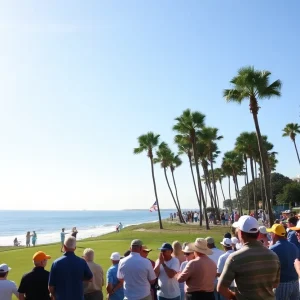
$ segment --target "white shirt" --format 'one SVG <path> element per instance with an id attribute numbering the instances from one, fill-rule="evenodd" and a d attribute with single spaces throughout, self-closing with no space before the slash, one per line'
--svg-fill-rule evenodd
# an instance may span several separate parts
<path id="1" fill-rule="evenodd" d="M 194 218 L 197 218 L 198 217 L 198 213 L 194 213 Z"/>
<path id="2" fill-rule="evenodd" d="M 185 268 L 188 262 L 189 261 L 184 261 L 180 266 L 180 272 L 182 272 Z M 181 282 L 183 283 L 179 283 L 180 290 L 183 291 L 184 291 L 185 282 Z"/>
<path id="3" fill-rule="evenodd" d="M 300 227 L 300 218 L 297 222 L 297 223 L 296 227 Z"/>
<path id="4" fill-rule="evenodd" d="M 12 281 L 8 280 L 0 280 L 0 299 L 3 300 L 12 300 L 12 294 L 15 294 L 17 298 L 19 294 L 18 293 L 16 284 Z"/>
<path id="5" fill-rule="evenodd" d="M 214 261 L 216 265 L 218 264 L 218 260 L 220 256 L 224 254 L 225 252 L 217 248 L 212 248 L 211 250 L 214 252 L 210 255 L 208 255 L 209 258 Z"/>
<path id="6" fill-rule="evenodd" d="M 175 298 L 180 296 L 180 291 L 179 284 L 176 278 L 177 277 L 169 278 L 163 266 L 161 264 L 160 266 L 160 272 L 158 278 L 158 283 L 160 287 L 161 288 L 157 291 L 157 295 L 161 297 L 168 298 Z M 174 257 L 172 257 L 169 261 L 165 261 L 165 263 L 168 268 L 173 270 L 178 273 L 180 269 L 180 263 L 178 259 Z"/>
<path id="7" fill-rule="evenodd" d="M 217 264 L 217 273 L 222 273 L 225 265 L 225 263 L 229 255 L 234 252 L 234 250 L 230 250 L 224 253 L 224 254 L 220 256 Z M 232 286 L 234 286 L 234 280 L 231 285 Z"/>
<path id="8" fill-rule="evenodd" d="M 146 297 L 150 295 L 150 285 L 149 281 L 155 280 L 156 276 L 152 267 L 150 260 L 147 259 L 140 256 L 140 254 L 132 252 L 129 256 L 121 260 L 119 264 L 117 275 L 117 279 L 124 279 L 124 296 L 130 300 L 138 300 Z"/>

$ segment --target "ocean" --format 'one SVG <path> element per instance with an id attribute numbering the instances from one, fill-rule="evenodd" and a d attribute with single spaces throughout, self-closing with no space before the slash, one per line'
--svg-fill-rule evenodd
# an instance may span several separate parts
<path id="1" fill-rule="evenodd" d="M 66 233 L 71 232 L 72 227 L 77 227 L 78 233 L 77 240 L 102 235 L 110 232 L 115 231 L 116 225 L 120 222 L 125 226 L 149 222 L 153 222 L 158 221 L 158 217 L 157 212 L 149 212 L 149 210 L 133 210 L 111 211 L 15 211 L 10 211 L 0 211 L 0 246 L 4 246 L 13 245 L 13 241 L 16 236 L 21 243 L 21 245 L 25 245 L 25 236 L 27 231 L 36 231 L 37 237 L 37 244 L 46 244 L 60 241 L 60 236 L 61 228 L 65 228 Z M 162 218 L 168 218 L 171 212 L 175 210 L 161 210 Z"/>

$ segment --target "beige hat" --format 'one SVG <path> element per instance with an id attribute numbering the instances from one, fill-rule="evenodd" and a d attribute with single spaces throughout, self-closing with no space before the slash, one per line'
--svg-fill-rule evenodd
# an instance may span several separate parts
<path id="1" fill-rule="evenodd" d="M 193 243 L 188 244 L 189 248 L 197 252 L 207 255 L 211 255 L 213 253 L 212 250 L 207 247 L 207 241 L 205 239 L 201 238 L 197 238 L 195 242 Z"/>
<path id="2" fill-rule="evenodd" d="M 184 249 L 181 251 L 184 253 L 192 253 L 195 251 L 189 246 L 191 244 L 189 244 L 187 245 L 186 245 Z"/>

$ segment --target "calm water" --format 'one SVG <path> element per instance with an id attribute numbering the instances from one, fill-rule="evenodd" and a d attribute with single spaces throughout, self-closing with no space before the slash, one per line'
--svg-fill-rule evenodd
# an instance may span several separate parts
<path id="1" fill-rule="evenodd" d="M 126 211 L 0 211 L 0 246 L 7 245 L 12 245 L 13 240 L 16 236 L 20 240 L 22 245 L 24 245 L 26 232 L 35 230 L 38 236 L 37 243 L 42 244 L 56 242 L 60 241 L 60 236 L 61 228 L 66 228 L 66 232 L 70 232 L 72 227 L 76 226 L 79 232 L 76 238 L 80 239 L 97 236 L 103 234 L 114 231 L 117 224 L 120 222 L 125 226 L 147 222 L 153 222 L 158 220 L 157 212 L 149 212 L 149 210 L 128 210 Z M 161 213 L 163 218 L 169 217 L 171 210 L 163 210 Z"/>

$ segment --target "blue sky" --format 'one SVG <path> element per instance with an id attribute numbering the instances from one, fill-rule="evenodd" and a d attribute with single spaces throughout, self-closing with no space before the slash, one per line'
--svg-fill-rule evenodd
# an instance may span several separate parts
<path id="1" fill-rule="evenodd" d="M 161 139 L 172 145 L 174 118 L 187 108 L 200 111 L 206 115 L 206 124 L 219 128 L 224 138 L 218 146 L 223 153 L 233 148 L 235 139 L 241 132 L 255 130 L 247 102 L 242 105 L 226 104 L 222 96 L 222 90 L 229 87 L 229 81 L 241 66 L 249 65 L 272 71 L 272 80 L 283 80 L 282 98 L 262 101 L 259 116 L 262 133 L 267 135 L 279 153 L 278 172 L 293 177 L 300 173 L 292 142 L 281 137 L 283 128 L 287 122 L 299 122 L 300 109 L 297 89 L 300 69 L 299 18 L 300 4 L 295 0 L 288 3 L 277 1 L 137 1 L 30 1 L 5 1 L 0 6 L 0 84 L 0 134 L 1 138 L 0 157 L 0 189 L 1 209 L 100 209 L 149 208 L 154 201 L 149 162 L 145 155 L 135 156 L 131 153 L 137 145 L 136 137 L 151 130 L 162 135 Z M 176 173 L 180 198 L 184 207 L 197 207 L 188 166 L 186 162 Z M 161 168 L 155 168 L 161 208 L 172 207 L 172 201 L 166 186 Z"/>

